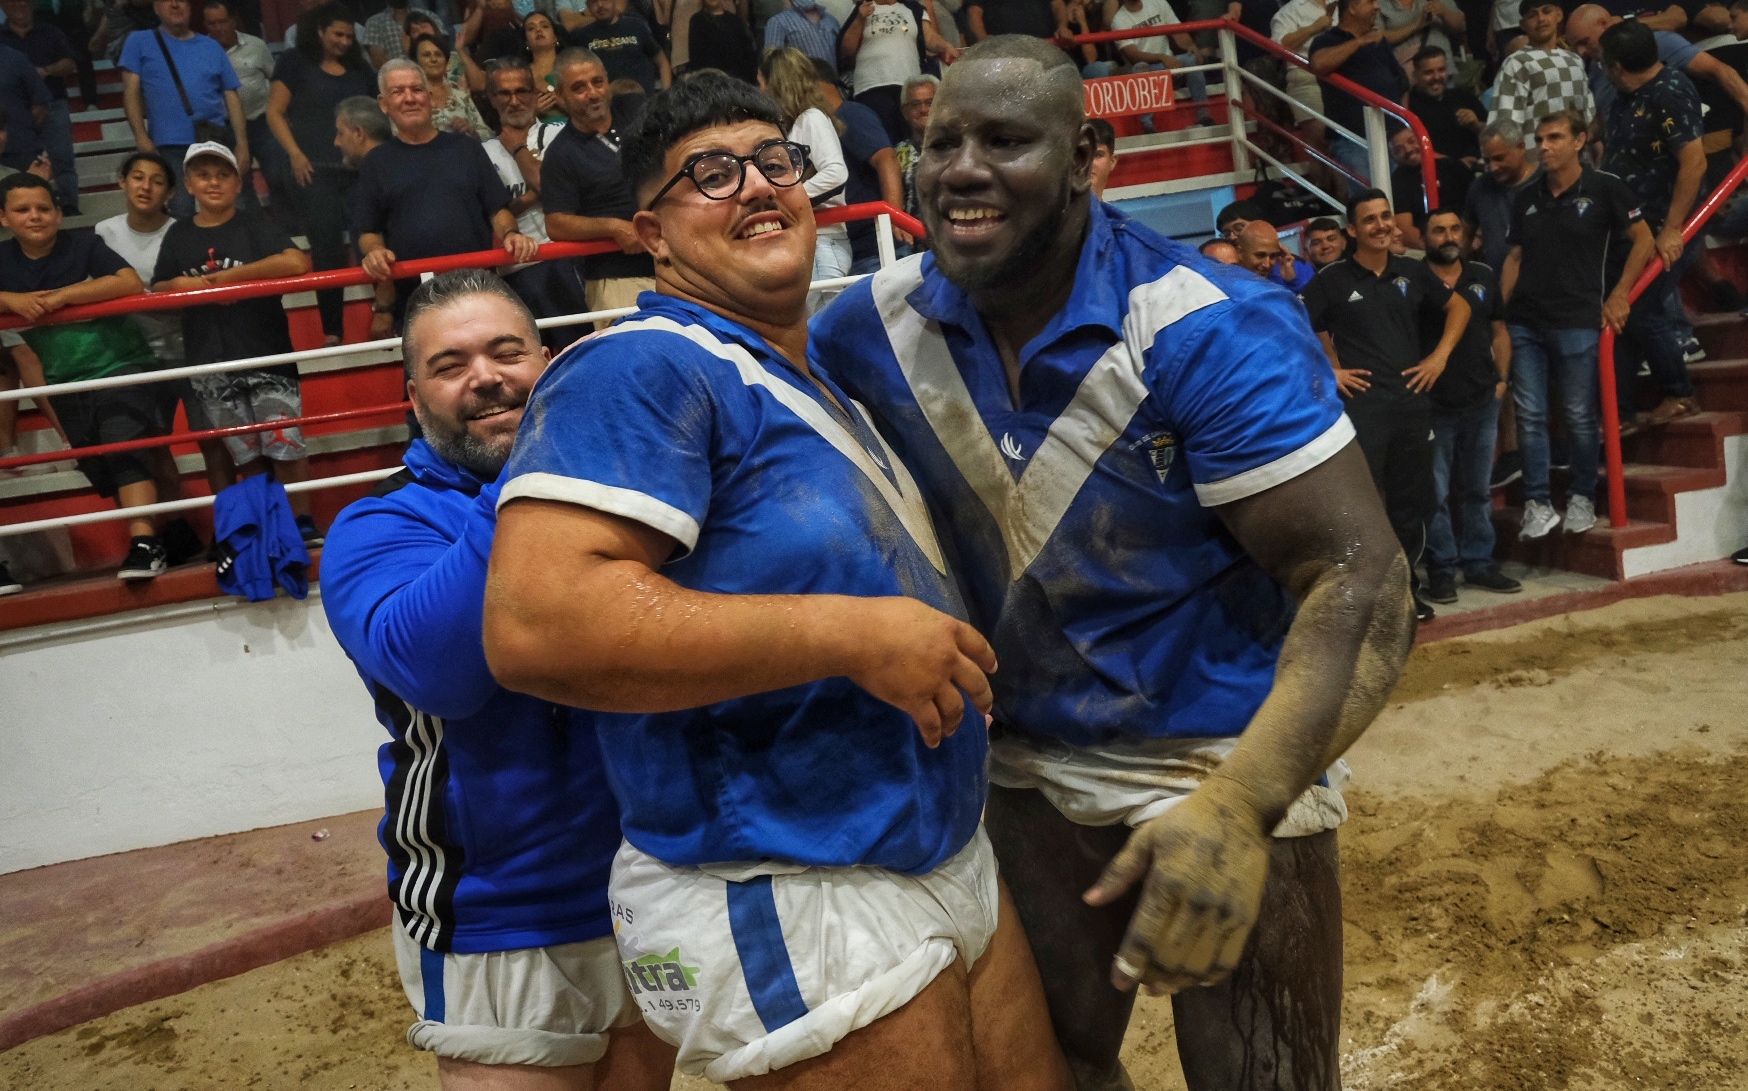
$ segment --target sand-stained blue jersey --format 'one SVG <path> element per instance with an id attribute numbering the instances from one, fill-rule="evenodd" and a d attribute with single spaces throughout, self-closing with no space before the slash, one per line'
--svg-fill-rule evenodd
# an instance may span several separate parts
<path id="1" fill-rule="evenodd" d="M 637 313 L 564 352 L 534 390 L 503 483 L 501 506 L 523 497 L 575 504 L 651 526 L 678 543 L 660 574 L 687 588 L 707 593 L 909 596 L 961 618 L 965 615 L 918 488 L 860 410 L 838 391 L 836 404 L 755 333 L 700 306 L 646 292 Z M 606 767 L 622 806 L 624 835 L 635 847 L 672 865 L 769 861 L 822 866 L 872 865 L 915 874 L 930 870 L 965 846 L 977 827 L 985 793 L 986 736 L 980 715 L 969 703 L 960 731 L 930 751 L 907 716 L 843 678 L 829 679 L 686 711 L 601 717 Z"/>
<path id="2" fill-rule="evenodd" d="M 998 720 L 1017 730 L 1085 746 L 1132 736 L 1230 736 L 1241 732 L 1266 695 L 1294 608 L 1289 596 L 1247 556 L 1213 510 L 1304 474 L 1353 439 L 1329 366 L 1294 296 L 1240 269 L 1218 265 L 1095 202 L 1069 301 L 1019 353 L 1017 405 L 998 349 L 966 294 L 945 279 L 931 254 L 908 259 L 849 289 L 813 322 L 810 353 L 820 367 L 867 407 L 929 496 L 976 624 L 991 638 L 1001 664 L 994 678 Z"/>

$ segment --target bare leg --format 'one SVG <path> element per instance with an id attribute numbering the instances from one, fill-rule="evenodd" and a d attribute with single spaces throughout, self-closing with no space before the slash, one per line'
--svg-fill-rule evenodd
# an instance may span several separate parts
<path id="1" fill-rule="evenodd" d="M 157 501 L 157 485 L 155 481 L 149 479 L 117 487 L 117 503 L 119 508 L 129 508 L 151 504 Z M 156 532 L 153 520 L 149 517 L 135 517 L 128 520 L 128 532 L 132 537 L 153 536 Z"/>
<path id="2" fill-rule="evenodd" d="M 168 447 L 159 447 L 143 452 L 147 458 L 157 490 L 157 498 L 161 503 L 179 499 L 183 496 L 181 475 L 173 455 Z"/>
<path id="3" fill-rule="evenodd" d="M 214 496 L 237 480 L 237 469 L 223 439 L 206 439 L 197 441 L 203 459 L 204 473 L 210 492 Z"/>
<path id="4" fill-rule="evenodd" d="M 605 1091 L 667 1091 L 672 1080 L 676 1049 L 660 1039 L 640 1020 L 635 1023 L 616 1028 L 611 1032 L 607 1052 L 594 1066 L 596 1084 Z"/>
<path id="5" fill-rule="evenodd" d="M 27 345 L 18 345 L 10 350 L 19 372 L 20 386 L 24 388 L 38 387 L 47 384 L 42 362 Z M 46 418 L 64 443 L 68 442 L 65 430 L 58 418 L 49 399 L 45 397 L 37 397 L 32 400 L 36 407 Z"/>
<path id="6" fill-rule="evenodd" d="M 7 451 L 14 445 L 16 438 L 16 425 L 19 403 L 15 401 L 0 401 L 0 451 Z M 0 391 L 18 390 L 21 386 L 17 365 L 9 350 L 0 349 Z"/>
<path id="7" fill-rule="evenodd" d="M 444 1091 L 594 1091 L 596 1084 L 593 1066 L 546 1067 L 522 1065 L 487 1065 L 438 1057 L 439 1086 Z"/>
<path id="8" fill-rule="evenodd" d="M 903 1008 L 846 1036 L 827 1053 L 765 1075 L 734 1081 L 734 1091 L 879 1091 L 915 1091 L 920 1088 L 972 1089 L 978 1086 L 970 1023 L 971 1013 L 967 973 L 962 962 L 954 962 Z"/>
<path id="9" fill-rule="evenodd" d="M 971 971 L 969 983 L 973 1042 L 978 1071 L 978 1087 L 986 1091 L 1070 1091 L 1074 1084 L 1052 1031 L 1040 977 L 1006 882 L 1000 884 L 1000 901 L 997 928 L 987 950 Z"/>
<path id="10" fill-rule="evenodd" d="M 294 460 L 275 462 L 273 467 L 278 480 L 283 484 L 290 484 L 310 480 L 310 471 L 308 457 Z M 295 515 L 301 517 L 311 517 L 311 495 L 306 492 L 288 493 L 288 500 Z"/>
<path id="11" fill-rule="evenodd" d="M 1133 894 L 1108 907 L 1089 907 L 1080 899 L 1127 840 L 1126 826 L 1085 827 L 1067 820 L 1039 792 L 992 787 L 986 813 L 986 827 L 1042 978 L 1049 1016 L 1079 1091 L 1114 1091 L 1132 1086 L 1117 1059 L 1134 1001 L 1134 994 L 1118 991 L 1110 985 L 1110 966 L 1136 904 Z"/>
<path id="12" fill-rule="evenodd" d="M 1273 842 L 1269 877 L 1258 922 L 1235 973 L 1215 986 L 1188 990 L 1172 997 L 1180 1059 L 1190 1091 L 1337 1091 L 1340 1087 L 1338 1034 L 1342 985 L 1342 926 L 1336 834 L 1332 831 L 1304 838 L 1280 839 Z"/>

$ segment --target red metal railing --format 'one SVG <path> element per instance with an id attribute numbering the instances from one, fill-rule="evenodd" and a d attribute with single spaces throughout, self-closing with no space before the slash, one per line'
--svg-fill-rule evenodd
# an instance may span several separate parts
<path id="1" fill-rule="evenodd" d="M 1391 115 L 1409 127 L 1420 146 L 1422 155 L 1421 167 L 1427 211 L 1437 207 L 1439 192 L 1434 150 L 1428 133 L 1420 119 L 1410 110 L 1338 74 L 1317 75 L 1310 64 L 1272 39 L 1238 23 L 1223 18 L 1188 22 L 1166 26 L 1153 26 L 1123 31 L 1104 31 L 1075 36 L 1071 41 L 1075 44 L 1097 44 L 1165 35 L 1212 30 L 1227 31 L 1282 61 L 1310 72 L 1322 82 L 1345 92 L 1365 104 Z M 1228 79 L 1227 94 L 1229 103 L 1234 97 L 1238 79 Z"/>
<path id="2" fill-rule="evenodd" d="M 359 267 L 348 268 L 190 291 L 136 294 L 98 303 L 67 307 L 32 322 L 11 315 L 0 321 L 0 329 L 71 322 L 144 311 L 175 309 L 195 303 L 211 305 L 292 292 L 347 286 L 371 282 Z M 0 470 L 176 445 L 181 443 L 406 412 L 411 403 L 399 402 L 251 424 L 176 433 L 72 449 L 52 450 L 0 458 Z M 391 267 L 393 278 L 507 264 L 505 251 L 493 249 L 398 263 Z M 890 216 L 895 227 L 921 238 L 927 233 L 920 221 L 879 201 L 816 211 L 816 221 L 823 225 Z M 612 242 L 547 243 L 538 250 L 542 261 L 618 251 Z"/>
<path id="3" fill-rule="evenodd" d="M 135 294 L 97 303 L 68 306 L 32 321 L 14 315 L 0 316 L 0 329 L 28 328 L 37 325 L 62 324 L 102 317 L 151 311 L 174 310 L 195 305 L 214 305 L 267 296 L 367 284 L 373 281 L 359 266 L 313 272 L 293 277 L 275 278 L 187 291 Z M 513 263 L 503 249 L 491 249 L 395 263 L 391 268 L 392 280 L 469 268 L 489 268 Z M 815 220 L 822 225 L 890 215 L 895 226 L 921 238 L 925 233 L 920 221 L 880 201 L 817 211 Z M 542 245 L 537 255 L 541 261 L 619 252 L 611 241 L 593 242 L 553 242 Z"/>
<path id="4" fill-rule="evenodd" d="M 1608 495 L 1608 513 L 1611 526 L 1622 527 L 1628 524 L 1615 361 L 1616 332 L 1605 325 L 1600 333 L 1598 358 L 1601 407 Z M 1743 158 L 1734 167 L 1683 224 L 1682 239 L 1684 246 L 1690 243 L 1724 203 L 1748 179 L 1748 158 Z M 1655 253 L 1630 290 L 1629 305 L 1636 304 L 1648 287 L 1667 267 L 1661 255 Z"/>

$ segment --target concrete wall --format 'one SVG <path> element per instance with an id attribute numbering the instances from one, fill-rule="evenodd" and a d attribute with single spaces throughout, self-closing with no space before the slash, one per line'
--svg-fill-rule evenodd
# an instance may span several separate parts
<path id="1" fill-rule="evenodd" d="M 387 735 L 376 722 L 364 686 L 333 639 L 319 602 L 319 587 L 307 599 L 254 604 L 217 600 L 0 635 L 0 873 L 74 859 L 378 807 L 383 799 L 373 753 Z"/>

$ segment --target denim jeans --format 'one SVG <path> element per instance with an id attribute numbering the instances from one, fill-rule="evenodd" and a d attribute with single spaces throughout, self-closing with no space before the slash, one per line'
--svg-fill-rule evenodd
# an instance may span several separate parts
<path id="1" fill-rule="evenodd" d="M 1493 398 L 1472 409 L 1456 411 L 1433 409 L 1433 513 L 1429 522 L 1426 558 L 1428 572 L 1462 570 L 1466 573 L 1477 573 L 1491 566 L 1495 539 L 1491 518 L 1490 476 L 1498 428 L 1499 402 Z M 1453 513 L 1459 529 L 1453 533 Z"/>
<path id="2" fill-rule="evenodd" d="M 65 99 L 57 99 L 48 104 L 46 115 L 40 127 L 40 137 L 50 159 L 58 205 L 64 209 L 79 206 L 79 183 L 75 160 L 69 102 Z"/>
<path id="3" fill-rule="evenodd" d="M 1646 360 L 1663 397 L 1692 397 L 1694 389 L 1688 377 L 1682 346 L 1684 338 L 1670 316 L 1671 306 L 1669 297 L 1675 294 L 1677 272 L 1665 269 L 1649 286 L 1631 310 L 1616 357 L 1617 397 L 1623 418 L 1629 417 L 1634 407 L 1631 396 L 1636 361 Z M 1677 299 L 1672 306 L 1677 310 L 1681 307 Z"/>
<path id="4" fill-rule="evenodd" d="M 1550 410 L 1550 380 L 1559 391 L 1570 450 L 1571 494 L 1593 499 L 1598 473 L 1600 435 L 1597 351 L 1600 330 L 1593 328 L 1541 328 L 1509 324 L 1512 349 L 1511 391 L 1517 414 L 1517 431 L 1524 472 L 1523 485 L 1527 499 L 1551 503 L 1548 421 Z"/>
<path id="5" fill-rule="evenodd" d="M 1674 331 L 1679 346 L 1694 336 L 1694 329 L 1682 302 L 1679 287 L 1681 281 L 1699 258 L 1704 242 L 1703 237 L 1697 237 L 1686 245 L 1667 279 L 1667 288 L 1664 294 L 1665 311 Z"/>

